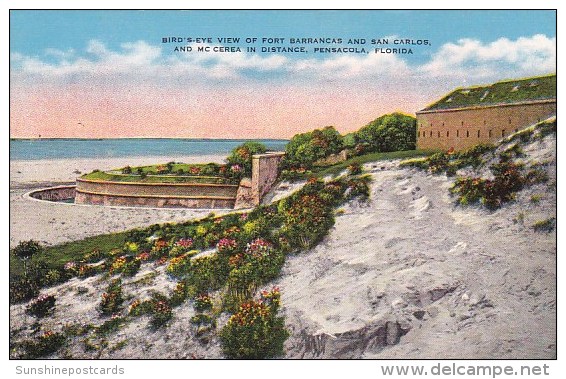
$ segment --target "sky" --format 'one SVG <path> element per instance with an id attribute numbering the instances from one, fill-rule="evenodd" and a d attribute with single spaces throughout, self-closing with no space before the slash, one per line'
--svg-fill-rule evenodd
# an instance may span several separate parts
<path id="1" fill-rule="evenodd" d="M 381 115 L 397 111 L 413 114 L 456 87 L 490 83 L 495 81 L 556 72 L 556 11 L 393 11 L 99 11 L 51 11 L 11 10 L 10 15 L 10 134 L 11 138 L 59 137 L 94 138 L 136 137 L 226 138 L 288 138 L 297 133 L 332 125 L 343 133 L 356 130 Z M 316 48 L 344 49 L 330 53 L 316 52 Z M 291 39 L 325 39 L 321 42 L 290 41 Z M 280 51 L 282 47 L 302 50 L 297 52 Z M 214 51 L 240 48 L 240 52 Z M 229 41 L 221 38 L 239 38 L 239 42 Z M 180 38 L 181 42 L 171 42 L 171 37 Z M 174 51 L 177 46 L 191 51 Z"/>

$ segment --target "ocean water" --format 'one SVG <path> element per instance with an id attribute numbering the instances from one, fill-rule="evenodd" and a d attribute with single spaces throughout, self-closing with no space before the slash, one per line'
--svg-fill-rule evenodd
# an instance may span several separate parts
<path id="1" fill-rule="evenodd" d="M 227 155 L 235 147 L 248 140 L 195 139 L 164 139 L 149 138 L 145 139 L 18 139 L 10 140 L 10 160 L 68 159 L 79 158 L 109 158 L 155 156 L 176 156 Z M 283 151 L 288 140 L 253 140 L 264 144 L 268 150 Z"/>

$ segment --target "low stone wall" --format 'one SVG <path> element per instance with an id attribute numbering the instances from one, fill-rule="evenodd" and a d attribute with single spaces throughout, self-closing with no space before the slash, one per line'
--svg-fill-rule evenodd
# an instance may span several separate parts
<path id="1" fill-rule="evenodd" d="M 119 206 L 160 207 L 205 208 L 234 208 L 238 185 L 190 183 L 150 183 L 128 182 L 117 182 L 88 180 L 78 178 L 77 183 L 75 203 L 80 204 L 89 204 Z"/>
<path id="2" fill-rule="evenodd" d="M 29 196 L 35 199 L 47 201 L 55 201 L 53 202 L 68 200 L 75 198 L 75 185 L 71 186 L 61 186 L 44 189 L 31 192 Z"/>

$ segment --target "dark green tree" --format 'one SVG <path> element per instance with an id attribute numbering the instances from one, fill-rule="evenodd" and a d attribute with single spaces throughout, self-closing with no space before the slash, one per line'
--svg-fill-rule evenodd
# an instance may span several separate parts
<path id="1" fill-rule="evenodd" d="M 337 130 L 332 126 L 328 126 L 322 129 L 315 129 L 314 131 L 295 135 L 289 142 L 286 147 L 286 152 L 284 164 L 286 168 L 311 168 L 317 160 L 327 157 L 332 154 L 340 152 L 344 147 L 343 142 L 343 138 Z"/>
<path id="2" fill-rule="evenodd" d="M 401 113 L 395 113 L 387 115 L 381 116 L 360 129 L 354 136 L 356 143 L 364 146 L 366 152 L 385 152 L 415 149 L 416 143 L 416 119 L 411 116 L 405 115 Z"/>
<path id="3" fill-rule="evenodd" d="M 24 276 L 27 277 L 27 267 L 28 263 L 33 256 L 38 254 L 42 252 L 43 250 L 42 246 L 38 242 L 33 240 L 27 241 L 21 241 L 16 247 L 12 249 L 12 253 L 21 260 L 24 266 Z"/>
<path id="4" fill-rule="evenodd" d="M 242 176 L 250 176 L 252 169 L 252 156 L 256 154 L 260 154 L 265 153 L 267 149 L 263 144 L 256 142 L 251 141 L 247 141 L 233 149 L 227 160 L 228 163 L 234 171 L 235 167 L 239 167 L 240 171 L 236 171 Z"/>

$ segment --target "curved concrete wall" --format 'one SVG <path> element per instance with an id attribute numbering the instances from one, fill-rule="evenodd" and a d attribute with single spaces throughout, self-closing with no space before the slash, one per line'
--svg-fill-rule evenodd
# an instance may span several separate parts
<path id="1" fill-rule="evenodd" d="M 88 180 L 78 178 L 77 182 L 75 204 L 89 204 L 119 206 L 164 207 L 205 208 L 234 208 L 238 185 L 190 183 L 160 183 L 116 182 Z"/>
<path id="2" fill-rule="evenodd" d="M 162 207 L 205 208 L 250 208 L 260 204 L 262 198 L 271 188 L 277 179 L 279 163 L 284 156 L 284 152 L 272 152 L 252 156 L 252 179 L 244 178 L 239 185 L 203 183 L 158 183 L 124 182 L 92 180 L 77 178 L 75 203 L 118 206 Z"/>
<path id="3" fill-rule="evenodd" d="M 62 201 L 72 199 L 75 197 L 75 185 L 71 186 L 61 186 L 44 189 L 39 190 L 29 193 L 29 196 L 35 199 L 49 201 Z"/>

